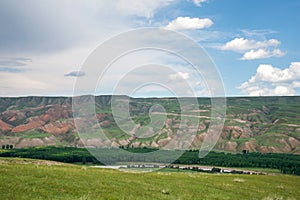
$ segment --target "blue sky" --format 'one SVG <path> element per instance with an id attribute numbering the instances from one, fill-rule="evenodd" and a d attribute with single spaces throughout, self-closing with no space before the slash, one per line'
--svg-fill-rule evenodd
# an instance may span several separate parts
<path id="1" fill-rule="evenodd" d="M 46 0 L 42 1 L 34 0 L 0 0 L 0 96 L 56 95 L 71 96 L 77 78 L 83 78 L 88 74 L 81 69 L 86 59 L 98 45 L 117 34 L 137 28 L 152 27 L 180 32 L 188 36 L 205 49 L 215 63 L 222 79 L 227 96 L 239 96 L 300 95 L 300 28 L 300 2 L 296 0 L 277 1 L 271 0 L 143 0 L 76 0 Z M 167 76 L 177 80 L 177 76 L 186 81 L 197 82 L 191 72 L 183 65 L 177 68 L 177 73 Z M 119 72 L 118 65 L 108 79 L 119 78 L 115 73 Z M 139 55 L 140 60 L 134 64 L 147 64 L 147 59 Z M 113 93 L 109 88 L 102 93 Z M 207 95 L 203 89 L 198 95 Z M 151 95 L 155 97 L 156 93 L 152 91 Z M 164 95 L 160 90 L 156 94 Z M 159 56 L 151 54 L 152 58 Z M 124 65 L 125 61 L 119 65 Z"/>

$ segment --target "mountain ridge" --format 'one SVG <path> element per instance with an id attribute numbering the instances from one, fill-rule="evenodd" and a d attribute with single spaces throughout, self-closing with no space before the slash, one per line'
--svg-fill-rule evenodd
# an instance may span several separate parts
<path id="1" fill-rule="evenodd" d="M 293 97 L 227 97 L 227 115 L 224 127 L 220 138 L 214 149 L 216 150 L 234 152 L 241 152 L 242 150 L 257 151 L 264 153 L 272 152 L 275 153 L 287 153 L 300 154 L 300 114 L 300 96 Z M 10 144 L 17 148 L 32 146 L 73 146 L 84 147 L 76 130 L 72 110 L 72 97 L 32 97 L 6 97 L 0 98 L 0 145 Z M 166 109 L 167 117 L 163 128 L 152 137 L 146 138 L 139 138 L 125 133 L 119 128 L 115 122 L 110 109 L 112 95 L 95 96 L 95 104 L 96 116 L 102 129 L 115 146 L 152 147 L 159 148 L 167 144 L 172 138 L 178 128 L 180 120 L 180 106 L 176 98 L 130 98 L 126 96 L 121 96 L 130 100 L 130 113 L 134 122 L 138 125 L 134 133 L 135 135 L 139 131 L 143 131 L 143 126 L 148 124 L 150 120 L 148 113 L 153 105 L 160 104 Z M 198 98 L 199 106 L 198 112 L 200 113 L 201 117 L 196 136 L 192 144 L 191 148 L 199 148 L 205 138 L 210 122 L 210 115 L 211 111 L 210 98 Z M 101 141 L 94 138 L 89 141 L 89 146 L 101 146 Z"/>

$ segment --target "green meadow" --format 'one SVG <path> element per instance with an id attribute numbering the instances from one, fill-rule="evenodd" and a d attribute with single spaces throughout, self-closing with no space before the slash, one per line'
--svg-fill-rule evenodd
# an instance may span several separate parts
<path id="1" fill-rule="evenodd" d="M 179 199 L 260 199 L 264 200 L 281 199 L 299 199 L 300 193 L 300 177 L 288 175 L 243 175 L 221 174 L 210 174 L 164 171 L 157 171 L 149 173 L 138 173 L 122 172 L 117 170 L 92 168 L 91 167 L 67 164 L 50 161 L 46 161 L 17 158 L 0 158 L 0 199 L 73 199 Z"/>

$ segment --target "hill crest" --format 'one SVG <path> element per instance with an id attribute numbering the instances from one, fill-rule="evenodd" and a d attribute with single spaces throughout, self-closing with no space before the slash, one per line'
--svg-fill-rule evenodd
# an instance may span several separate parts
<path id="1" fill-rule="evenodd" d="M 300 97 L 229 97 L 227 100 L 227 116 L 222 134 L 214 150 L 234 152 L 241 152 L 242 150 L 277 153 L 289 153 L 300 154 Z M 17 148 L 32 146 L 75 146 L 82 147 L 83 145 L 79 138 L 75 128 L 72 110 L 72 98 L 68 97 L 21 97 L 17 98 L 0 98 L 0 145 L 10 144 Z M 141 126 L 148 124 L 150 119 L 148 113 L 152 105 L 159 104 L 165 108 L 168 115 L 167 119 L 162 130 L 158 131 L 153 137 L 140 139 L 131 135 L 124 133 L 116 124 L 113 118 L 110 107 L 112 95 L 95 97 L 96 115 L 101 127 L 114 144 L 116 146 L 152 147 L 156 148 L 164 146 L 172 138 L 180 119 L 180 107 L 176 98 L 130 98 L 130 110 L 132 118 L 139 125 L 135 131 L 142 131 Z M 199 106 L 199 112 L 201 116 L 200 123 L 197 131 L 198 133 L 194 140 L 191 148 L 199 148 L 207 131 L 210 121 L 210 98 L 198 98 Z M 101 145 L 97 140 L 93 139 L 88 146 L 94 146 Z"/>

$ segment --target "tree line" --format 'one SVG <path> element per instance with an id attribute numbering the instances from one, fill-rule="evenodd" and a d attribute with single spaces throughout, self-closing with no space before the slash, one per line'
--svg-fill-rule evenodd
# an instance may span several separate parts
<path id="1" fill-rule="evenodd" d="M 5 144 L 7 145 L 3 144 L 2 147 L 2 149 L 13 149 L 15 147 L 11 144 Z"/>
<path id="2" fill-rule="evenodd" d="M 244 152 L 240 154 L 235 154 L 220 152 L 210 152 L 206 157 L 202 158 L 198 158 L 198 151 L 191 150 L 184 153 L 179 159 L 175 161 L 175 164 L 192 164 L 207 165 L 228 167 L 251 168 L 264 168 L 279 169 L 282 173 L 287 174 L 291 174 L 300 175 L 300 156 L 292 154 L 272 153 L 264 153 L 254 152 L 250 153 Z"/>
<path id="3" fill-rule="evenodd" d="M 157 149 L 143 148 L 135 148 L 123 149 L 123 151 L 136 153 L 134 157 L 130 154 L 122 153 L 113 149 L 98 149 L 102 156 L 100 160 L 103 162 L 98 161 L 87 149 L 70 147 L 36 147 L 19 149 L 7 148 L 6 144 L 5 151 L 0 151 L 0 157 L 18 157 L 39 159 L 50 160 L 69 163 L 86 164 L 95 164 L 100 165 L 104 163 L 107 164 L 114 164 L 114 162 L 146 162 L 165 163 L 169 161 L 165 159 L 170 155 L 172 155 L 172 151 L 162 151 L 163 156 L 145 157 L 143 154 L 158 150 Z M 199 152 L 196 150 L 191 150 L 187 151 L 184 151 L 181 157 L 176 160 L 173 164 L 198 165 L 204 165 L 226 167 L 253 168 L 264 168 L 279 169 L 282 173 L 300 175 L 300 155 L 273 153 L 261 153 L 255 152 L 251 153 L 245 152 L 236 154 L 220 152 L 210 152 L 203 158 L 199 158 Z"/>

